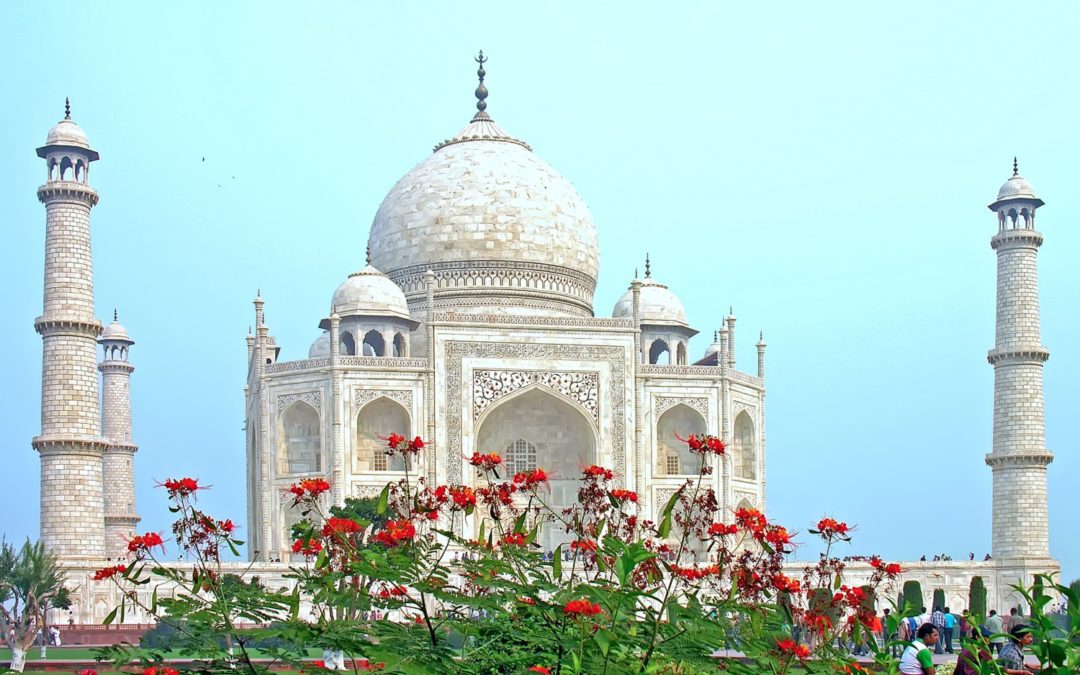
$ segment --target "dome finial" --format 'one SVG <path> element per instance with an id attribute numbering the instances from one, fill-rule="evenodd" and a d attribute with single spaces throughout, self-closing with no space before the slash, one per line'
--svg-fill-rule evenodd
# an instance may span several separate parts
<path id="1" fill-rule="evenodd" d="M 486 99 L 488 95 L 488 91 L 484 83 L 486 73 L 484 66 L 488 59 L 484 55 L 481 49 L 478 56 L 474 59 L 479 65 L 477 73 L 479 84 L 475 91 L 477 102 L 476 106 L 478 111 L 473 120 L 480 119 L 484 119 L 488 117 L 485 111 L 487 106 Z"/>
<path id="2" fill-rule="evenodd" d="M 1014 156 L 1013 167 L 1013 174 L 1011 174 L 1015 177 L 1018 176 L 1018 161 L 1016 156 Z"/>
<path id="3" fill-rule="evenodd" d="M 651 278 L 651 265 L 649 253 L 646 253 L 645 266 L 645 278 Z"/>
<path id="4" fill-rule="evenodd" d="M 114 308 L 114 315 L 113 320 L 114 322 L 118 322 L 118 312 L 116 308 Z"/>
<path id="5" fill-rule="evenodd" d="M 68 97 L 65 97 L 65 115 L 64 120 L 71 120 L 70 109 L 70 102 Z"/>
<path id="6" fill-rule="evenodd" d="M 366 247 L 366 264 L 369 265 L 371 264 L 371 247 L 369 242 Z"/>

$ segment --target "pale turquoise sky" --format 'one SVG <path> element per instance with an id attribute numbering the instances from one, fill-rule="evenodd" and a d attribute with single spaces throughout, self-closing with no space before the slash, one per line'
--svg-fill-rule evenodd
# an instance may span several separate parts
<path id="1" fill-rule="evenodd" d="M 851 551 L 904 559 L 944 552 L 958 558 L 989 550 L 990 472 L 981 459 L 990 448 L 994 293 L 993 214 L 985 208 L 1009 174 L 1013 154 L 1047 205 L 1040 211 L 1043 335 L 1052 355 L 1046 367 L 1047 441 L 1058 457 L 1049 469 L 1052 548 L 1070 578 L 1080 575 L 1079 492 L 1080 382 L 1078 127 L 1079 3 L 943 2 L 939 3 L 656 3 L 302 3 L 5 3 L 1 5 L 0 203 L 6 228 L 0 254 L 0 353 L 7 357 L 5 406 L 0 406 L 0 445 L 9 479 L 0 527 L 11 539 L 37 533 L 38 459 L 28 443 L 38 430 L 41 340 L 31 327 L 41 308 L 44 213 L 34 194 L 46 171 L 34 153 L 70 95 L 74 116 L 103 158 L 90 173 L 102 199 L 93 214 L 98 314 L 105 319 L 115 305 L 137 344 L 132 352 L 139 509 L 146 529 L 167 529 L 168 514 L 154 480 L 191 473 L 215 485 L 204 503 L 218 515 L 244 519 L 243 405 L 246 333 L 256 287 L 264 291 L 268 321 L 287 359 L 303 358 L 338 282 L 361 266 L 370 219 L 392 183 L 472 115 L 476 49 L 487 53 L 490 114 L 571 180 L 591 207 L 601 235 L 601 271 L 595 312 L 606 316 L 649 250 L 655 276 L 679 294 L 699 335 L 691 351 L 699 356 L 729 305 L 737 310 L 739 366 L 752 371 L 757 330 L 764 329 L 768 348 L 768 508 L 773 516 L 800 530 L 826 513 L 860 526 Z"/>

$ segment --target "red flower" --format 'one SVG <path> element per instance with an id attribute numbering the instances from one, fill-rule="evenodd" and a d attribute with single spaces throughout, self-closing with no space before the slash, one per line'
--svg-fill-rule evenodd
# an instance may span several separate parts
<path id="1" fill-rule="evenodd" d="M 583 473 L 585 478 L 596 478 L 611 481 L 614 477 L 614 473 L 609 469 L 596 465 L 592 465 L 584 470 Z"/>
<path id="2" fill-rule="evenodd" d="M 318 669 L 325 669 L 327 664 L 322 660 L 314 660 L 311 664 L 313 668 Z"/>
<path id="3" fill-rule="evenodd" d="M 543 675 L 550 675 L 551 671 L 546 667 L 539 665 L 534 665 L 528 669 L 528 673 L 529 672 L 539 673 Z"/>
<path id="4" fill-rule="evenodd" d="M 92 578 L 94 580 L 102 580 L 110 578 L 116 575 L 125 573 L 127 568 L 126 565 L 121 564 L 114 566 L 105 568 L 95 571 Z"/>
<path id="5" fill-rule="evenodd" d="M 790 654 L 800 659 L 804 659 L 810 656 L 810 649 L 805 645 L 799 644 L 790 638 L 777 642 L 777 645 L 782 654 Z"/>
<path id="6" fill-rule="evenodd" d="M 611 497 L 618 501 L 628 501 L 636 503 L 638 502 L 638 496 L 636 492 L 629 490 L 619 489 L 609 491 Z"/>
<path id="7" fill-rule="evenodd" d="M 764 539 L 778 548 L 782 548 L 791 543 L 790 535 L 784 526 L 768 526 Z"/>
<path id="8" fill-rule="evenodd" d="M 736 523 L 741 527 L 752 533 L 755 537 L 760 538 L 764 535 L 764 531 L 768 524 L 763 514 L 755 508 L 741 508 L 736 510 L 735 515 Z"/>
<path id="9" fill-rule="evenodd" d="M 167 479 L 160 485 L 165 487 L 171 498 L 190 496 L 200 489 L 205 489 L 205 486 L 199 486 L 197 480 L 192 478 L 184 478 L 180 479 Z"/>
<path id="10" fill-rule="evenodd" d="M 362 658 L 354 661 L 357 670 L 364 671 L 377 671 L 385 668 L 385 662 L 372 663 L 367 658 Z"/>
<path id="11" fill-rule="evenodd" d="M 502 540 L 502 545 L 523 546 L 526 544 L 526 539 L 524 535 L 520 533 L 513 533 L 505 536 Z"/>
<path id="12" fill-rule="evenodd" d="M 438 510 L 433 510 L 426 513 L 425 516 L 428 520 L 436 521 L 439 517 L 439 513 Z"/>
<path id="13" fill-rule="evenodd" d="M 330 537 L 334 535 L 345 535 L 360 532 L 361 530 L 360 524 L 353 520 L 348 518 L 331 517 L 326 522 L 322 530 L 322 537 Z"/>
<path id="14" fill-rule="evenodd" d="M 800 580 L 790 578 L 781 573 L 778 573 L 773 577 L 772 582 L 774 588 L 779 591 L 794 594 L 799 593 L 801 589 Z"/>
<path id="15" fill-rule="evenodd" d="M 535 599 L 528 597 L 520 596 L 517 600 L 521 603 L 534 606 L 536 605 Z"/>
<path id="16" fill-rule="evenodd" d="M 322 494 L 330 490 L 330 484 L 325 480 L 321 478 L 306 478 L 290 486 L 286 491 L 294 496 L 294 505 L 300 504 L 305 498 L 313 500 L 317 498 Z"/>
<path id="17" fill-rule="evenodd" d="M 387 442 L 387 454 L 393 455 L 396 451 L 406 455 L 419 453 L 425 446 L 424 441 L 418 436 L 411 440 L 406 440 L 403 436 L 393 433 L 384 438 Z"/>
<path id="18" fill-rule="evenodd" d="M 218 522 L 218 527 L 226 533 L 232 533 L 235 528 L 235 526 L 231 519 L 226 519 L 226 520 Z"/>
<path id="19" fill-rule="evenodd" d="M 900 575 L 902 571 L 901 566 L 897 563 L 890 563 L 885 566 L 885 571 L 887 575 L 891 576 L 895 576 Z"/>
<path id="20" fill-rule="evenodd" d="M 545 484 L 549 481 L 549 476 L 545 470 L 538 468 L 529 471 L 520 472 L 514 475 L 512 483 L 519 484 L 523 484 L 525 488 L 531 488 L 541 484 Z"/>
<path id="21" fill-rule="evenodd" d="M 164 550 L 164 544 L 160 535 L 154 532 L 150 532 L 140 536 L 136 536 L 128 543 L 128 549 L 130 552 L 149 551 L 152 547 L 159 546 Z"/>
<path id="22" fill-rule="evenodd" d="M 292 546 L 292 551 L 295 553 L 303 553 L 303 555 L 310 557 L 318 554 L 323 548 L 322 543 L 315 539 L 312 538 L 307 540 L 299 539 L 295 541 Z"/>
<path id="23" fill-rule="evenodd" d="M 483 454 L 479 453 L 474 453 L 471 458 L 468 458 L 468 462 L 473 466 L 478 467 L 486 471 L 490 471 L 503 462 L 501 456 L 496 453 Z"/>
<path id="24" fill-rule="evenodd" d="M 455 486 L 450 488 L 450 496 L 457 507 L 461 508 L 465 508 L 476 505 L 476 494 L 472 488 L 465 486 Z"/>
<path id="25" fill-rule="evenodd" d="M 595 541 L 578 539 L 573 541 L 571 544 L 571 549 L 576 550 L 593 552 L 597 551 L 598 547 L 597 543 Z"/>
<path id="26" fill-rule="evenodd" d="M 564 606 L 563 610 L 567 615 L 589 616 L 593 616 L 603 612 L 602 608 L 599 604 L 595 604 L 584 598 L 577 600 L 573 600 L 569 602 Z"/>
<path id="27" fill-rule="evenodd" d="M 850 529 L 846 523 L 837 521 L 831 518 L 824 518 L 818 522 L 816 530 L 818 534 L 825 538 L 830 538 L 836 536 L 845 539 Z"/>
<path id="28" fill-rule="evenodd" d="M 389 548 L 394 547 L 398 545 L 412 540 L 416 533 L 415 527 L 411 521 L 407 519 L 390 521 L 386 524 L 386 528 L 377 532 L 373 537 L 376 542 L 380 543 Z"/>
<path id="29" fill-rule="evenodd" d="M 88 668 L 80 671 L 78 671 L 78 675 L 98 675 L 97 671 L 93 669 Z"/>
<path id="30" fill-rule="evenodd" d="M 396 450 L 405 440 L 403 436 L 395 433 L 391 433 L 386 439 L 388 448 L 392 450 Z"/>
<path id="31" fill-rule="evenodd" d="M 703 568 L 693 567 L 680 567 L 676 565 L 672 565 L 670 569 L 673 574 L 687 581 L 697 581 L 706 578 L 711 575 L 716 575 L 720 573 L 719 565 L 711 565 Z"/>
<path id="32" fill-rule="evenodd" d="M 714 523 L 709 527 L 708 534 L 712 536 L 724 536 L 737 534 L 738 530 L 738 526 L 734 524 Z"/>
<path id="33" fill-rule="evenodd" d="M 143 675 L 179 675 L 178 671 L 172 668 L 165 666 L 160 667 L 149 667 L 143 670 Z"/>
<path id="34" fill-rule="evenodd" d="M 686 443 L 691 451 L 698 454 L 704 454 L 709 453 L 719 455 L 724 454 L 726 446 L 720 438 L 710 435 L 705 435 L 699 436 L 692 434 L 687 438 L 683 438 L 676 434 L 676 438 Z"/>

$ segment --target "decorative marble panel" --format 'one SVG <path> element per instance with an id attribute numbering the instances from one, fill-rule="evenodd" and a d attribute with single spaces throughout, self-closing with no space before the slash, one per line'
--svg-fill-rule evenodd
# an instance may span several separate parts
<path id="1" fill-rule="evenodd" d="M 381 397 L 385 397 L 402 404 L 411 416 L 413 409 L 413 392 L 410 390 L 376 390 L 354 387 L 353 404 L 353 415 L 364 405 L 371 401 Z"/>
<path id="2" fill-rule="evenodd" d="M 311 391 L 313 392 L 296 393 L 279 395 L 277 398 L 277 404 L 278 410 L 283 410 L 295 401 L 300 400 L 309 404 L 317 410 L 321 410 L 321 391 Z"/>
<path id="3" fill-rule="evenodd" d="M 582 408 L 589 414 L 594 426 L 598 426 L 599 416 L 598 406 L 599 390 L 599 375 L 595 372 L 570 372 L 479 370 L 473 372 L 473 420 L 478 419 L 493 403 L 506 396 L 525 387 L 535 384 L 558 393 Z"/>
<path id="4" fill-rule="evenodd" d="M 447 400 L 455 404 L 448 405 L 446 414 L 448 443 L 447 454 L 448 461 L 447 476 L 449 483 L 460 483 L 462 479 L 463 450 L 462 445 L 462 409 L 456 402 L 461 400 L 462 387 L 467 385 L 463 381 L 463 359 L 468 358 L 530 359 L 567 360 L 605 362 L 609 365 L 611 398 L 612 432 L 611 446 L 615 455 L 614 469 L 617 475 L 625 476 L 626 462 L 626 405 L 624 351 L 622 347 L 568 344 L 499 343 L 450 341 L 446 345 L 446 380 Z"/>
<path id="5" fill-rule="evenodd" d="M 705 419 L 709 419 L 709 410 L 708 399 L 705 397 L 679 397 L 659 396 L 655 398 L 654 413 L 655 417 L 659 417 L 665 411 L 676 405 L 685 405 L 699 412 Z"/>

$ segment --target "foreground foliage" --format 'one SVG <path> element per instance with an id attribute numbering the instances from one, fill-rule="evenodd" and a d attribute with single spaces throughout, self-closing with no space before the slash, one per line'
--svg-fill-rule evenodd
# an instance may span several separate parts
<path id="1" fill-rule="evenodd" d="M 44 629 L 46 611 L 51 608 L 67 609 L 71 604 L 69 592 L 63 585 L 64 574 L 58 565 L 56 556 L 45 548 L 42 542 L 32 543 L 28 540 L 18 549 L 5 540 L 0 543 L 0 627 L 5 641 L 12 653 L 10 669 L 21 673 L 25 665 L 26 653 L 33 645 L 39 631 Z"/>
<path id="2" fill-rule="evenodd" d="M 120 664 L 136 658 L 146 667 L 161 668 L 168 648 L 196 660 L 199 672 L 262 672 L 285 665 L 303 671 L 327 667 L 402 673 L 686 673 L 725 670 L 732 673 L 863 672 L 837 645 L 842 642 L 867 643 L 880 671 L 897 673 L 895 661 L 870 635 L 876 597 L 894 597 L 900 566 L 873 557 L 870 582 L 854 588 L 844 584 L 844 563 L 831 555 L 832 545 L 850 539 L 849 525 L 827 517 L 808 532 L 826 541 L 828 552 L 799 578 L 786 577 L 781 566 L 795 534 L 749 507 L 724 514 L 712 486 L 712 467 L 726 451 L 720 438 L 691 436 L 684 441 L 699 460 L 697 477 L 682 484 L 651 522 L 638 514 L 639 495 L 621 487 L 613 471 L 597 466 L 584 467 L 576 504 L 562 510 L 550 504 L 549 477 L 541 467 L 506 476 L 500 456 L 491 453 L 464 458 L 476 473 L 470 485 L 432 485 L 410 475 L 387 486 L 374 504 L 351 500 L 342 507 L 326 508 L 330 484 L 320 478 L 304 479 L 286 493 L 302 517 L 292 550 L 309 561 L 291 568 L 292 590 L 267 590 L 256 579 L 222 573 L 221 551 L 238 552 L 232 521 L 213 518 L 196 507 L 199 482 L 189 478 L 164 482 L 177 519 L 172 531 L 178 545 L 198 563 L 190 574 L 157 562 L 163 540 L 155 532 L 135 537 L 129 546 L 135 561 L 97 571 L 96 579 L 111 579 L 129 593 L 106 621 L 122 620 L 139 587 L 155 588 L 145 609 L 169 627 L 154 645 L 109 647 L 102 655 Z M 1047 663 L 1075 663 L 1074 634 L 1040 642 Z M 422 451 L 423 440 L 390 435 L 386 454 L 402 456 L 408 470 Z M 558 532 L 565 542 L 548 554 L 536 544 L 545 527 Z M 746 660 L 716 658 L 717 649 L 736 645 Z M 326 663 L 306 660 L 312 647 L 326 649 Z M 174 584 L 178 592 L 158 599 L 157 587 Z M 796 625 L 804 640 L 791 638 Z"/>

